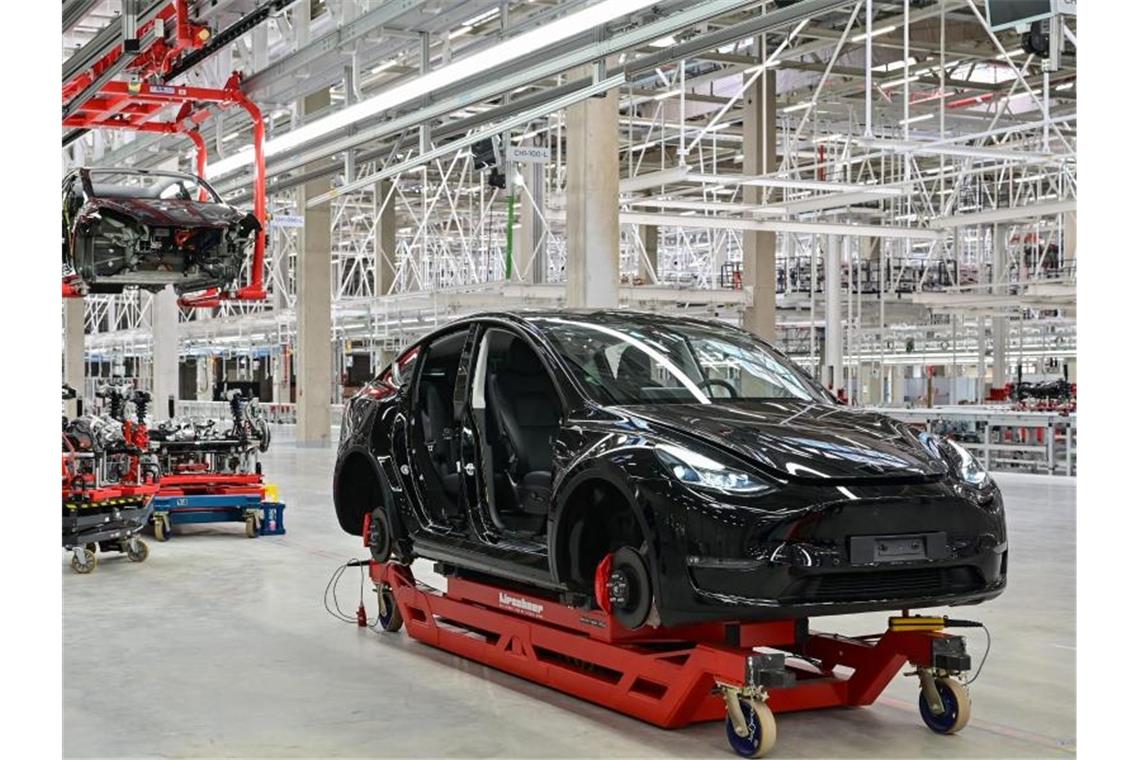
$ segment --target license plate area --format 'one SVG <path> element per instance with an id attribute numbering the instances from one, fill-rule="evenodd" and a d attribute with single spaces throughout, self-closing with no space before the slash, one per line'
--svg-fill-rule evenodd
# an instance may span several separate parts
<path id="1" fill-rule="evenodd" d="M 853 565 L 901 563 L 943 559 L 946 555 L 946 535 L 943 531 L 929 533 L 880 536 L 855 536 L 850 538 L 850 560 Z"/>

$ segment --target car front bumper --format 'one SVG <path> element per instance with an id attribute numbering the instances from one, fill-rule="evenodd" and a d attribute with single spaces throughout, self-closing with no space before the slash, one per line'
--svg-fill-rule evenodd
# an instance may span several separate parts
<path id="1" fill-rule="evenodd" d="M 983 497 L 954 482 L 842 487 L 794 486 L 755 500 L 725 502 L 672 483 L 660 482 L 660 490 L 642 488 L 661 527 L 655 551 L 659 614 L 666 625 L 705 620 L 752 620 L 973 604 L 998 596 L 1005 588 L 1008 549 L 1001 496 L 995 487 Z"/>

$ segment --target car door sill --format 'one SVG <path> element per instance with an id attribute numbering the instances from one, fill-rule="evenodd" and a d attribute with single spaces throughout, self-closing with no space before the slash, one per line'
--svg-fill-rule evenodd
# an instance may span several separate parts
<path id="1" fill-rule="evenodd" d="M 499 576 L 518 582 L 553 590 L 562 590 L 561 586 L 554 582 L 547 570 L 529 568 L 512 564 L 507 560 L 500 560 L 489 558 L 483 553 L 474 551 L 424 538 L 418 538 L 413 540 L 416 554 L 434 560 L 453 563 L 461 567 L 476 571 Z"/>

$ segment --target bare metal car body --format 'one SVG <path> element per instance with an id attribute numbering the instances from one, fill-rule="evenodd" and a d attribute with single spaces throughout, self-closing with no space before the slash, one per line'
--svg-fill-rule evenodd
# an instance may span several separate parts
<path id="1" fill-rule="evenodd" d="M 171 284 L 180 293 L 216 288 L 228 289 L 238 278 L 249 247 L 254 243 L 260 224 L 254 215 L 226 204 L 203 179 L 188 174 L 166 171 L 80 168 L 68 174 L 63 182 L 63 264 L 65 276 L 78 277 L 87 293 L 117 293 L 130 286 L 158 291 Z"/>

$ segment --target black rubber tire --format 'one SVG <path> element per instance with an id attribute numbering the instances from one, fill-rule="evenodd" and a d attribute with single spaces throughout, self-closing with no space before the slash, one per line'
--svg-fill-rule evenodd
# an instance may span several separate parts
<path id="1" fill-rule="evenodd" d="M 368 541 L 370 551 L 373 561 L 379 563 L 386 562 L 391 558 L 393 546 L 393 539 L 388 518 L 384 507 L 377 507 L 372 513 Z"/>
<path id="2" fill-rule="evenodd" d="M 653 595 L 647 564 L 640 552 L 626 545 L 617 550 L 613 555 L 611 578 L 621 573 L 626 583 L 628 590 L 628 600 L 622 604 L 613 603 L 613 616 L 627 629 L 634 630 L 642 626 L 646 621 L 652 607 Z"/>

